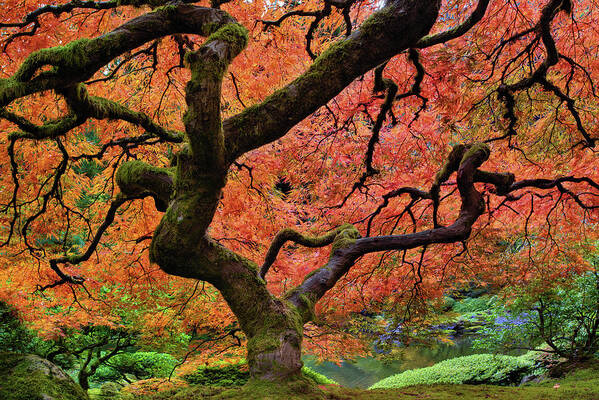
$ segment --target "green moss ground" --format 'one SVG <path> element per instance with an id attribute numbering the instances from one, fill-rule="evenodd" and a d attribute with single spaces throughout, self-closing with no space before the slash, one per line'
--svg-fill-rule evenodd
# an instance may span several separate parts
<path id="1" fill-rule="evenodd" d="M 373 390 L 361 390 L 344 388 L 332 385 L 321 386 L 322 392 L 313 391 L 300 393 L 292 387 L 278 388 L 272 388 L 257 386 L 248 386 L 238 389 L 193 386 L 173 391 L 167 391 L 144 397 L 130 398 L 130 400 L 164 400 L 168 399 L 179 400 L 214 399 L 329 399 L 333 400 L 370 399 L 376 400 L 405 399 L 450 400 L 459 399 L 464 400 L 477 399 L 514 400 L 518 399 L 537 400 L 570 399 L 575 400 L 599 400 L 599 363 L 595 362 L 569 374 L 564 378 L 547 380 L 541 383 L 515 387 L 484 385 L 422 385 L 395 389 Z"/>

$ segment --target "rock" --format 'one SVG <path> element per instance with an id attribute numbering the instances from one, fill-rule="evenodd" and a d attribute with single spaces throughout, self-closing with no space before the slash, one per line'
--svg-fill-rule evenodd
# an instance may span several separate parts
<path id="1" fill-rule="evenodd" d="M 538 383 L 542 378 L 540 375 L 532 374 L 528 375 L 525 375 L 521 380 L 519 386 L 521 386 L 527 383 Z"/>
<path id="2" fill-rule="evenodd" d="M 31 355 L 11 353 L 0 353 L 0 399 L 7 400 L 89 400 L 87 393 L 68 375 L 59 367 L 49 361 L 35 355 Z"/>

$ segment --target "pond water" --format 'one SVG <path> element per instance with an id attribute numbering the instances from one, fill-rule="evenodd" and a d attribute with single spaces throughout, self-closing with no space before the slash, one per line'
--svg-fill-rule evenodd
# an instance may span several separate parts
<path id="1" fill-rule="evenodd" d="M 343 386 L 353 388 L 366 388 L 386 377 L 411 369 L 426 367 L 447 359 L 468 355 L 488 352 L 483 349 L 472 349 L 472 338 L 463 337 L 453 345 L 447 344 L 441 344 L 426 347 L 414 346 L 399 349 L 396 359 L 388 362 L 371 357 L 359 358 L 353 361 L 345 361 L 340 365 L 330 362 L 318 363 L 315 357 L 307 356 L 303 358 L 304 364 L 316 371 L 336 381 Z"/>

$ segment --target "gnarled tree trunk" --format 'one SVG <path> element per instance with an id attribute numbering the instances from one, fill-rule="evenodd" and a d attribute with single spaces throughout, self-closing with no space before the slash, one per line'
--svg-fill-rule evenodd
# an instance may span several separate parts
<path id="1" fill-rule="evenodd" d="M 321 237 L 307 237 L 290 229 L 282 231 L 273 242 L 262 267 L 214 242 L 207 233 L 225 186 L 229 167 L 240 156 L 283 137 L 292 127 L 326 104 L 353 81 L 403 51 L 435 45 L 463 35 L 483 17 L 490 0 L 480 0 L 472 14 L 456 27 L 445 32 L 427 36 L 438 16 L 441 0 L 390 0 L 347 37 L 331 46 L 302 75 L 261 102 L 224 121 L 220 114 L 221 83 L 228 66 L 247 44 L 247 31 L 232 17 L 219 9 L 162 1 L 125 0 L 113 2 L 74 2 L 49 8 L 58 14 L 79 7 L 111 8 L 127 4 L 167 4 L 131 20 L 103 36 L 31 53 L 11 77 L 0 79 L 0 115 L 22 129 L 10 136 L 9 152 L 13 163 L 14 141 L 22 139 L 42 140 L 57 139 L 89 119 L 117 119 L 142 127 L 150 137 L 166 142 L 181 144 L 170 167 L 160 168 L 138 161 L 122 163 L 115 177 L 122 193 L 113 202 L 104 221 L 84 253 L 51 259 L 49 264 L 61 280 L 42 289 L 65 283 L 82 284 L 83 278 L 70 275 L 59 268 L 61 264 L 77 264 L 89 260 L 106 230 L 114 220 L 118 208 L 127 201 L 153 196 L 158 210 L 165 213 L 152 238 L 150 257 L 165 273 L 208 282 L 218 289 L 237 317 L 248 340 L 248 360 L 254 381 L 286 382 L 300 378 L 303 325 L 312 319 L 315 304 L 353 265 L 360 256 L 374 252 L 410 249 L 435 243 L 451 243 L 468 239 L 473 225 L 484 210 L 482 195 L 476 190 L 475 181 L 494 185 L 494 193 L 500 197 L 529 186 L 541 189 L 557 188 L 563 193 L 572 194 L 560 185 L 564 182 L 581 182 L 585 178 L 565 177 L 552 180 L 540 179 L 515 182 L 513 175 L 487 172 L 478 168 L 489 158 L 490 149 L 484 144 L 455 145 L 429 191 L 408 187 L 396 189 L 395 195 L 408 194 L 414 199 L 432 201 L 433 225 L 431 229 L 409 234 L 361 238 L 356 228 L 346 224 Z M 185 62 L 191 73 L 185 98 L 188 108 L 183 119 L 186 132 L 173 132 L 152 121 L 149 116 L 113 101 L 88 95 L 85 82 L 112 60 L 158 38 L 182 33 L 209 36 L 201 48 L 186 55 Z M 310 247 L 333 246 L 328 263 L 314 271 L 298 286 L 278 299 L 269 292 L 265 280 L 270 266 L 286 240 Z M 512 132 L 516 123 L 512 94 L 538 83 L 555 92 L 545 78 L 549 68 L 558 62 L 558 54 L 551 36 L 551 21 L 560 10 L 569 10 L 569 2 L 550 0 L 544 8 L 535 30 L 547 49 L 547 57 L 533 74 L 512 85 L 501 85 L 497 91 L 505 98 Z M 53 91 L 64 98 L 70 113 L 40 126 L 3 109 L 18 98 L 45 91 Z M 441 226 L 437 218 L 441 187 L 454 173 L 462 204 L 458 217 L 451 225 Z M 66 155 L 54 182 L 56 192 L 69 160 Z M 33 13 L 28 14 L 25 27 L 35 21 L 34 33 L 39 23 Z M 17 170 L 14 166 L 15 192 L 15 222 L 17 218 Z M 395 99 L 395 91 L 388 89 L 389 101 Z M 372 160 L 373 139 L 366 159 Z M 590 146 L 595 141 L 586 136 Z"/>
<path id="2" fill-rule="evenodd" d="M 436 19 L 440 1 L 401 0 L 394 2 L 373 16 L 357 31 L 318 59 L 307 73 L 276 93 L 262 105 L 252 108 L 221 124 L 220 111 L 220 93 L 223 74 L 231 60 L 245 47 L 247 39 L 244 28 L 218 15 L 219 26 L 200 49 L 187 55 L 186 61 L 193 75 L 186 89 L 187 111 L 183 119 L 188 143 L 176 156 L 172 169 L 161 169 L 143 165 L 137 161 L 123 164 L 118 171 L 117 180 L 122 192 L 129 196 L 139 196 L 149 192 L 154 198 L 158 207 L 167 209 L 153 237 L 150 252 L 151 257 L 166 273 L 207 281 L 218 289 L 236 316 L 248 340 L 248 361 L 252 379 L 273 382 L 301 379 L 301 348 L 304 324 L 312 318 L 314 303 L 305 296 L 291 292 L 283 298 L 277 298 L 268 291 L 264 278 L 267 268 L 259 272 L 256 264 L 212 241 L 206 234 L 216 209 L 230 164 L 240 155 L 279 137 L 339 92 L 356 78 L 399 52 L 413 45 L 427 33 Z M 339 237 L 345 238 L 348 230 L 353 234 L 355 227 L 331 233 L 323 243 L 330 244 Z"/>

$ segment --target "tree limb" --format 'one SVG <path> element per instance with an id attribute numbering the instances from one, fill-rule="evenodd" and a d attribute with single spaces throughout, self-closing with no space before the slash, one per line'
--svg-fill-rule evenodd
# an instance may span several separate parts
<path id="1" fill-rule="evenodd" d="M 489 0 L 479 0 L 477 6 L 470 16 L 461 24 L 452 29 L 436 34 L 426 36 L 418 41 L 414 47 L 417 48 L 423 48 L 430 47 L 434 45 L 444 43 L 450 40 L 460 37 L 466 33 L 482 19 L 488 7 Z"/>
<path id="2" fill-rule="evenodd" d="M 208 36 L 226 24 L 235 22 L 231 16 L 223 11 L 214 9 L 182 4 L 161 8 L 128 21 L 113 31 L 93 39 L 82 39 L 72 42 L 67 45 L 39 50 L 28 56 L 14 75 L 10 78 L 0 80 L 0 107 L 4 107 L 15 99 L 46 90 L 68 87 L 91 78 L 100 68 L 119 56 L 155 39 L 174 34 L 185 33 Z M 38 72 L 43 66 L 53 66 L 50 70 Z"/>
<path id="3" fill-rule="evenodd" d="M 306 72 L 285 87 L 278 90 L 261 103 L 248 108 L 241 113 L 224 121 L 223 125 L 227 154 L 227 162 L 231 163 L 242 154 L 278 139 L 287 133 L 292 127 L 325 104 L 347 86 L 356 78 L 379 65 L 400 52 L 414 46 L 430 29 L 437 18 L 440 1 L 395 0 L 381 10 L 375 13 L 347 38 L 334 44 L 315 61 Z"/>
<path id="4" fill-rule="evenodd" d="M 275 261 L 280 250 L 288 240 L 306 247 L 313 248 L 323 247 L 332 243 L 340 229 L 338 228 L 323 235 L 314 237 L 306 236 L 292 229 L 284 229 L 277 233 L 271 244 L 267 253 L 263 264 L 260 269 L 259 276 L 264 280 L 269 269 Z"/>

